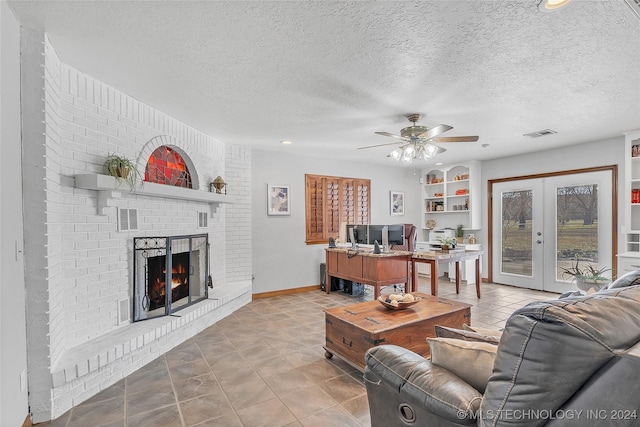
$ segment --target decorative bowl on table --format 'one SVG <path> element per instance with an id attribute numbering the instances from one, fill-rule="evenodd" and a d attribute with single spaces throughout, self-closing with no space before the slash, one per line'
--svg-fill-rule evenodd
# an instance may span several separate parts
<path id="1" fill-rule="evenodd" d="M 420 301 L 421 299 L 420 297 L 416 297 L 406 298 L 406 296 L 411 294 L 407 294 L 405 296 L 398 294 L 392 294 L 390 295 L 385 295 L 378 297 L 378 301 L 386 308 L 392 310 L 401 310 L 406 309 Z"/>

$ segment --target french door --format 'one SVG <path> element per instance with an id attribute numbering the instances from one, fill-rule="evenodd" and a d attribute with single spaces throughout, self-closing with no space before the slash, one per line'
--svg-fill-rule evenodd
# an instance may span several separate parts
<path id="1" fill-rule="evenodd" d="M 510 181 L 496 182 L 492 185 L 492 274 L 493 282 L 555 292 L 564 292 L 577 289 L 571 281 L 572 277 L 563 275 L 562 269 L 578 261 L 581 267 L 592 266 L 597 269 L 604 267 L 611 268 L 613 244 L 612 231 L 613 211 L 612 170 L 598 171 Z"/>

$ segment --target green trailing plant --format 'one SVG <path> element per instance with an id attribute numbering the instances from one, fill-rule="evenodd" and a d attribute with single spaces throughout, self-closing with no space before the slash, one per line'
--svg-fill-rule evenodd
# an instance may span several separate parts
<path id="1" fill-rule="evenodd" d="M 126 157 L 115 154 L 109 154 L 105 160 L 103 167 L 105 174 L 115 177 L 119 181 L 123 181 L 127 183 L 131 189 L 134 189 L 139 177 L 139 175 L 134 163 Z"/>
<path id="2" fill-rule="evenodd" d="M 461 238 L 465 236 L 464 235 L 463 224 L 458 224 L 456 230 L 456 237 L 457 237 Z"/>

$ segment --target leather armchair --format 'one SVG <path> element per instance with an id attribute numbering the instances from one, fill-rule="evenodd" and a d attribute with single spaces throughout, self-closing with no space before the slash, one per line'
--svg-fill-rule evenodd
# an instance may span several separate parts
<path id="1" fill-rule="evenodd" d="M 640 395 L 637 391 L 640 366 L 640 285 L 604 290 L 588 296 L 573 296 L 551 301 L 532 303 L 514 312 L 507 321 L 498 345 L 492 372 L 483 395 L 452 372 L 404 348 L 388 345 L 371 348 L 366 354 L 365 382 L 369 401 L 372 427 L 408 426 L 456 426 L 467 425 L 490 426 L 592 426 L 596 425 L 619 426 L 640 426 Z"/>
<path id="2" fill-rule="evenodd" d="M 412 224 L 404 224 L 404 228 L 405 244 L 403 245 L 390 245 L 390 250 L 401 250 L 413 252 L 415 248 L 417 240 L 417 228 Z"/>

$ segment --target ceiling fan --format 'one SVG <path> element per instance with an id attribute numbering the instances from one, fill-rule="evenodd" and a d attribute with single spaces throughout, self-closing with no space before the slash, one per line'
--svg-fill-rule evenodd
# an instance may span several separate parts
<path id="1" fill-rule="evenodd" d="M 414 158 L 427 160 L 439 153 L 444 153 L 446 149 L 434 145 L 433 142 L 441 143 L 458 142 L 478 142 L 479 136 L 473 136 L 442 137 L 437 136 L 452 129 L 452 126 L 441 124 L 431 128 L 424 126 L 416 125 L 416 123 L 423 115 L 414 113 L 405 116 L 413 124 L 400 130 L 400 136 L 386 132 L 374 132 L 377 134 L 396 138 L 400 140 L 395 142 L 362 147 L 357 149 L 365 149 L 383 146 L 403 144 L 388 155 L 388 156 L 396 160 L 401 160 L 406 163 L 411 163 Z"/>

